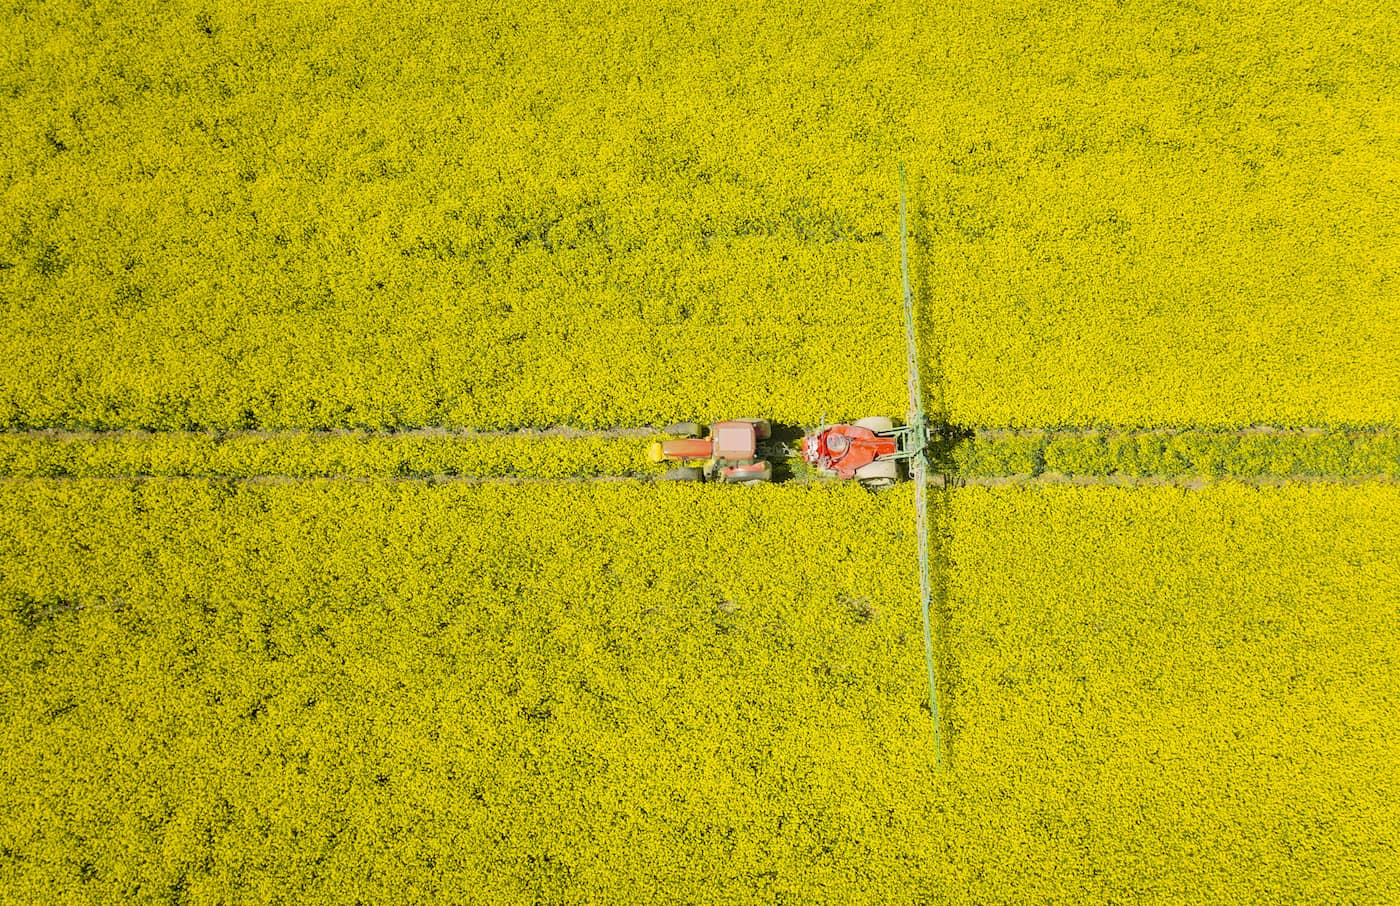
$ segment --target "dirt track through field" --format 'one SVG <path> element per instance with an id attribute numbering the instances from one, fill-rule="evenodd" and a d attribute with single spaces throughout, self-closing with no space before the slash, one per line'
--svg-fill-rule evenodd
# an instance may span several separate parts
<path id="1" fill-rule="evenodd" d="M 73 477 L 21 477 L 0 475 L 0 483 L 18 483 L 36 481 L 156 482 L 195 481 L 229 482 L 258 485 L 287 485 L 318 482 L 391 483 L 409 483 L 431 485 L 501 485 L 630 483 L 663 485 L 671 483 L 646 475 L 569 476 L 553 478 L 526 476 L 479 476 L 442 474 L 405 476 L 298 476 L 264 474 L 243 476 L 173 475 L 117 475 Z M 931 474 L 930 482 L 933 487 L 952 490 L 963 487 L 1118 487 L 1176 487 L 1185 490 L 1198 490 L 1224 483 L 1244 484 L 1259 487 L 1277 487 L 1314 484 L 1364 485 L 1375 484 L 1400 484 L 1400 479 L 1386 475 L 1354 476 L 1231 476 L 1212 478 L 1194 476 L 1164 477 L 1092 476 L 1069 476 L 1049 474 L 967 478 Z M 836 479 L 802 477 L 772 483 L 776 486 L 832 484 Z"/>
<path id="2" fill-rule="evenodd" d="M 970 487 L 1035 487 L 1058 486 L 1087 487 L 1176 487 L 1186 490 L 1199 490 L 1220 483 L 1246 484 L 1261 487 L 1274 487 L 1303 484 L 1331 484 L 1358 485 L 1379 483 L 1400 484 L 1400 480 L 1393 476 L 1381 474 L 1360 476 L 1343 475 L 1243 476 L 1206 477 L 1202 476 L 1139 476 L 1107 475 L 1103 476 L 1083 475 L 1068 476 L 1056 473 L 1051 474 L 961 478 L 954 476 L 941 476 L 936 482 L 947 488 Z"/>
<path id="3" fill-rule="evenodd" d="M 645 443 L 657 430 L 644 427 L 590 429 L 558 426 L 484 431 L 428 427 L 395 431 L 280 431 L 176 432 L 44 430 L 0 433 L 0 479 L 133 478 L 193 478 L 269 482 L 309 480 L 396 480 L 441 483 L 506 483 L 658 480 L 663 467 L 645 461 Z M 1253 426 L 1239 429 L 1177 428 L 1130 430 L 1078 427 L 1041 429 L 942 427 L 930 441 L 935 485 L 946 487 L 979 486 L 1176 486 L 1190 491 L 1225 479 L 1262 486 L 1322 482 L 1350 484 L 1400 481 L 1400 430 L 1382 427 Z M 798 425 L 774 425 L 774 443 L 767 452 L 776 462 L 779 484 L 823 481 L 790 458 L 804 430 Z"/>
<path id="4" fill-rule="evenodd" d="M 295 429 L 278 430 L 258 429 L 171 431 L 150 431 L 138 429 L 84 430 L 50 428 L 21 431 L 0 431 L 0 437 L 21 437 L 39 440 L 90 442 L 111 439 L 185 435 L 192 436 L 216 437 L 220 440 L 347 437 L 468 439 L 473 438 L 635 438 L 655 436 L 657 428 L 618 426 L 590 429 L 558 425 L 545 427 L 527 427 L 492 429 L 455 428 L 439 426 L 410 427 L 390 430 L 370 430 L 351 428 Z"/>

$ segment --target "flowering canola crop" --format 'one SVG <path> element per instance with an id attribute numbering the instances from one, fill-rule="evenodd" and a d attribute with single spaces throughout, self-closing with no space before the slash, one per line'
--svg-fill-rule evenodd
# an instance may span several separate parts
<path id="1" fill-rule="evenodd" d="M 1079 900 L 1087 902 L 1394 899 L 1400 738 L 1391 719 L 1400 653 L 1394 606 L 1400 591 L 1400 489 L 1387 486 L 1268 489 L 966 489 L 935 497 L 935 550 L 947 771 L 935 775 L 925 696 L 909 486 L 876 497 L 851 486 L 735 488 L 630 484 L 435 485 L 389 482 L 244 485 L 189 480 L 0 482 L 0 749 L 0 871 L 14 900 L 296 898 L 299 902 L 444 900 L 470 889 L 476 902 L 664 900 Z"/>
<path id="2" fill-rule="evenodd" d="M 614 0 L 533 6 L 254 4 L 236 10 L 140 0 L 112 10 L 46 1 L 0 12 L 9 43 L 0 60 L 0 289 L 8 327 L 0 336 L 0 427 L 195 429 L 642 424 L 751 415 L 797 424 L 903 411 L 894 162 L 910 167 L 916 288 L 922 305 L 931 407 L 966 425 L 1395 424 L 1400 414 L 1400 306 L 1388 264 L 1400 257 L 1394 210 L 1400 148 L 1394 9 L 1368 4 L 1028 4 L 658 6 Z"/>
<path id="3" fill-rule="evenodd" d="M 961 476 L 1397 476 L 1400 374 L 1397 13 L 1385 4 L 1240 3 L 650 4 L 621 0 L 559 4 L 39 2 L 0 9 L 0 807 L 0 901 L 258 901 L 693 902 L 1395 902 L 1397 888 L 1400 490 L 1395 484 L 1109 488 L 962 488 L 933 495 L 933 578 L 947 769 L 938 774 L 926 701 L 910 487 L 876 495 L 834 484 L 731 488 L 639 482 L 445 483 L 434 476 L 567 478 L 651 472 L 640 436 L 476 435 L 471 429 L 633 426 L 763 415 L 784 428 L 905 411 L 894 164 L 906 162 L 926 409 L 966 431 L 943 465 Z M 1249 425 L 1322 429 L 1234 434 Z"/>

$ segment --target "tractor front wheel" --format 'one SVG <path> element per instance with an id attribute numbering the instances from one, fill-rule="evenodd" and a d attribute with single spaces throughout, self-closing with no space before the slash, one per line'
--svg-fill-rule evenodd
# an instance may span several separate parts
<path id="1" fill-rule="evenodd" d="M 670 470 L 658 476 L 656 480 L 661 481 L 685 481 L 698 482 L 703 480 L 703 470 L 697 467 L 679 467 Z"/>
<path id="2" fill-rule="evenodd" d="M 703 431 L 700 424 L 692 421 L 672 424 L 667 426 L 662 429 L 662 433 L 675 436 L 689 438 L 697 438 L 702 436 Z"/>
<path id="3" fill-rule="evenodd" d="M 861 467 L 856 473 L 856 477 L 862 486 L 870 490 L 875 490 L 890 487 L 896 484 L 899 479 L 899 464 L 894 461 L 876 461 Z"/>
<path id="4" fill-rule="evenodd" d="M 764 459 L 747 466 L 743 466 L 720 473 L 722 482 L 751 487 L 771 482 L 773 478 L 772 464 Z"/>

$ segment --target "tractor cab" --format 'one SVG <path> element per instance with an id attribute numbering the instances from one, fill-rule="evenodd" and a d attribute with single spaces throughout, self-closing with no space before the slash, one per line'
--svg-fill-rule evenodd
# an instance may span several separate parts
<path id="1" fill-rule="evenodd" d="M 712 454 L 717 461 L 728 462 L 749 462 L 755 458 L 758 438 L 755 423 L 747 421 L 725 421 L 711 425 Z"/>

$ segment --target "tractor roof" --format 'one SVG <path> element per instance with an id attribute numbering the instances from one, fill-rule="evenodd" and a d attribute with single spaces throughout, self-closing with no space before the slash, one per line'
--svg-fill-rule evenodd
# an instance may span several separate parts
<path id="1" fill-rule="evenodd" d="M 756 429 L 753 423 L 745 421 L 727 421 L 713 424 L 711 430 L 714 453 L 716 457 L 727 459 L 752 459 L 756 454 Z"/>

